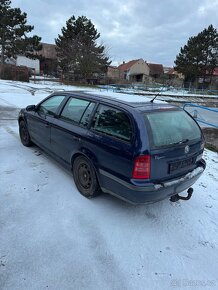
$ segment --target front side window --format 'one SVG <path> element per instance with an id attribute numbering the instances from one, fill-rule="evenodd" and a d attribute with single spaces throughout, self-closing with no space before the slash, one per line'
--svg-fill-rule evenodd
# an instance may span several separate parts
<path id="1" fill-rule="evenodd" d="M 90 114 L 90 108 L 94 109 L 92 108 L 94 107 L 89 105 L 91 104 L 95 105 L 89 101 L 75 98 L 70 98 L 72 99 L 69 99 L 62 112 L 60 117 L 65 120 L 79 124 L 81 119 L 83 120 L 83 125 L 86 124 L 87 126 L 87 120 Z M 86 115 L 86 111 L 88 111 L 87 113 Z M 84 115 L 84 119 L 83 117 Z"/>
<path id="2" fill-rule="evenodd" d="M 198 139 L 201 137 L 201 132 L 198 126 L 195 122 L 186 112 L 182 111 L 164 111 L 160 112 L 146 113 L 143 115 L 150 125 L 152 138 L 153 140 L 153 144 L 155 147 L 168 146 L 174 144 L 191 140 Z"/>
<path id="3" fill-rule="evenodd" d="M 126 113 L 117 109 L 107 106 L 103 105 L 99 105 L 99 107 L 96 113 L 92 127 L 94 130 L 117 138 L 126 141 L 130 141 L 132 136 L 132 128 L 130 120 Z"/>
<path id="4" fill-rule="evenodd" d="M 63 100 L 64 100 L 65 96 L 52 96 L 52 97 L 41 103 L 39 107 L 38 111 L 42 113 L 54 116 L 57 111 L 58 108 Z"/>

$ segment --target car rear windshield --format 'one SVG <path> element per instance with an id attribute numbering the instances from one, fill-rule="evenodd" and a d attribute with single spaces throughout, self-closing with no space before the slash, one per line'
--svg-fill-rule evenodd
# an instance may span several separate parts
<path id="1" fill-rule="evenodd" d="M 200 139 L 201 135 L 201 132 L 198 126 L 195 122 L 186 112 L 182 111 L 175 111 L 161 111 L 149 113 L 144 113 L 144 116 L 150 126 L 150 130 L 152 137 L 152 142 L 154 147 L 159 147 L 168 146 L 173 144 L 177 144 L 184 143 L 190 140 Z"/>

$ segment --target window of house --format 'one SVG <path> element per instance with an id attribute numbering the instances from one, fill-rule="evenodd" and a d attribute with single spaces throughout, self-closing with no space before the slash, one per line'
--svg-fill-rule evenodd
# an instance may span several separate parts
<path id="1" fill-rule="evenodd" d="M 103 105 L 99 105 L 98 109 L 96 113 L 92 127 L 94 130 L 117 138 L 126 141 L 130 141 L 132 136 L 132 128 L 130 120 L 126 113 L 115 108 Z"/>

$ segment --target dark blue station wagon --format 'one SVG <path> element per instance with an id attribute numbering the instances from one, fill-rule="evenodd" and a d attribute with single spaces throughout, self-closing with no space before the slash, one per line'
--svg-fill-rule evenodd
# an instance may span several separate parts
<path id="1" fill-rule="evenodd" d="M 90 198 L 97 195 L 103 191 L 133 203 L 143 203 L 159 201 L 168 197 L 179 196 L 178 194 L 193 185 L 205 169 L 205 162 L 202 158 L 204 146 L 204 139 L 200 127 L 190 115 L 178 107 L 167 104 L 152 102 L 129 102 L 117 99 L 78 92 L 56 92 L 45 99 L 37 105 L 33 105 L 21 110 L 18 118 L 20 135 L 23 145 L 28 146 L 34 143 L 50 154 L 73 172 L 74 180 L 79 192 L 86 197 Z"/>

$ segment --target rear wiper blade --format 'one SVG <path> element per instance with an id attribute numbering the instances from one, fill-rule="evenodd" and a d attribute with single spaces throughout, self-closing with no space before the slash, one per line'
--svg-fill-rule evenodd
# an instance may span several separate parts
<path id="1" fill-rule="evenodd" d="M 190 140 L 188 139 L 184 139 L 177 142 L 173 143 L 170 144 L 175 145 L 184 144 L 188 142 Z"/>

